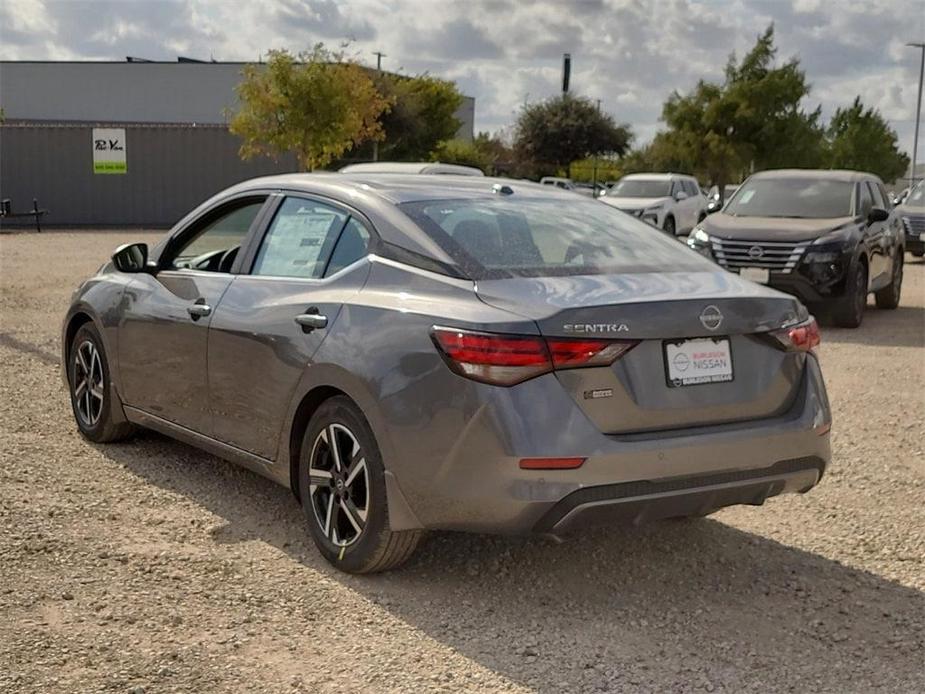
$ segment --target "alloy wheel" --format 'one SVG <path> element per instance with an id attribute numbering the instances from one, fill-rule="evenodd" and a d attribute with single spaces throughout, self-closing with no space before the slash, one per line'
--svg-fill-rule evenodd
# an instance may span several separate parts
<path id="1" fill-rule="evenodd" d="M 344 547 L 351 545 L 360 538 L 366 525 L 369 511 L 370 497 L 369 474 L 364 452 L 355 435 L 343 424 L 331 423 L 320 432 L 313 443 L 309 469 L 309 491 L 314 518 L 325 537 L 334 545 Z"/>
<path id="2" fill-rule="evenodd" d="M 89 340 L 84 340 L 75 351 L 74 363 L 73 392 L 74 401 L 78 415 L 85 426 L 92 427 L 98 422 L 102 413 L 104 402 L 104 377 L 100 354 L 95 344 Z"/>

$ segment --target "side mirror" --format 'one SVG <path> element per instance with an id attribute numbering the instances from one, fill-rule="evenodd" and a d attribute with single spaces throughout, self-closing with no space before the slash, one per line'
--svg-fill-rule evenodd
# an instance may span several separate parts
<path id="1" fill-rule="evenodd" d="M 887 210 L 879 207 L 872 207 L 868 214 L 868 223 L 874 224 L 873 223 L 886 221 L 889 218 L 890 214 Z"/>
<path id="2" fill-rule="evenodd" d="M 689 197 L 687 193 L 683 191 L 678 191 L 675 195 L 675 200 L 679 201 L 683 201 Z"/>
<path id="3" fill-rule="evenodd" d="M 126 273 L 139 273 L 148 271 L 148 247 L 146 243 L 135 243 L 133 244 L 126 244 L 117 248 L 111 257 L 114 265 L 118 271 Z"/>

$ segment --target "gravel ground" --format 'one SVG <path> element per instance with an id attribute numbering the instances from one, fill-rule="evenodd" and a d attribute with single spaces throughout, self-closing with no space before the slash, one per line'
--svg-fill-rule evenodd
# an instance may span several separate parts
<path id="1" fill-rule="evenodd" d="M 925 425 L 925 263 L 908 258 L 902 307 L 891 312 L 871 310 L 859 331 L 824 329 L 821 355 L 835 413 L 833 466 L 819 487 L 807 495 L 771 499 L 764 507 L 728 509 L 708 519 L 599 531 L 560 545 L 537 540 L 433 533 L 406 569 L 375 577 L 346 577 L 328 567 L 309 544 L 298 509 L 288 491 L 209 455 L 151 433 L 121 445 L 93 446 L 77 435 L 58 370 L 58 327 L 73 288 L 124 241 L 156 239 L 147 233 L 78 233 L 2 236 L 0 250 L 0 692 L 139 692 L 672 691 L 922 692 L 925 688 Z"/>

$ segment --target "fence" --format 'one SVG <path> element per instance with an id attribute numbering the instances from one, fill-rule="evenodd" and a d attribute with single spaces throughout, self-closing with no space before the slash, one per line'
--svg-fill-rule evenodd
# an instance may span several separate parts
<path id="1" fill-rule="evenodd" d="M 0 197 L 11 199 L 15 211 L 31 208 L 33 197 L 49 212 L 43 219 L 43 225 L 103 227 L 128 226 L 169 227 L 197 204 L 218 191 L 237 182 L 262 175 L 294 171 L 298 168 L 294 157 L 286 156 L 277 161 L 265 158 L 242 161 L 238 154 L 239 140 L 222 125 L 94 123 L 67 124 L 23 122 L 0 124 Z M 125 173 L 94 173 L 93 128 L 120 128 L 125 130 Z M 4 226 L 29 226 L 31 219 L 3 220 Z"/>

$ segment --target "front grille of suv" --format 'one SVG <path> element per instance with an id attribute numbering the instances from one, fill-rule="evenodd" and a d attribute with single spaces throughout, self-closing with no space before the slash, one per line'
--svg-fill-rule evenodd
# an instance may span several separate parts
<path id="1" fill-rule="evenodd" d="M 786 274 L 794 269 L 811 241 L 796 242 L 746 241 L 727 240 L 711 237 L 712 254 L 720 266 L 729 269 L 738 269 L 744 267 L 758 267 Z"/>
<path id="2" fill-rule="evenodd" d="M 908 215 L 903 217 L 903 222 L 907 235 L 917 238 L 919 238 L 919 235 L 925 233 L 925 215 Z"/>

